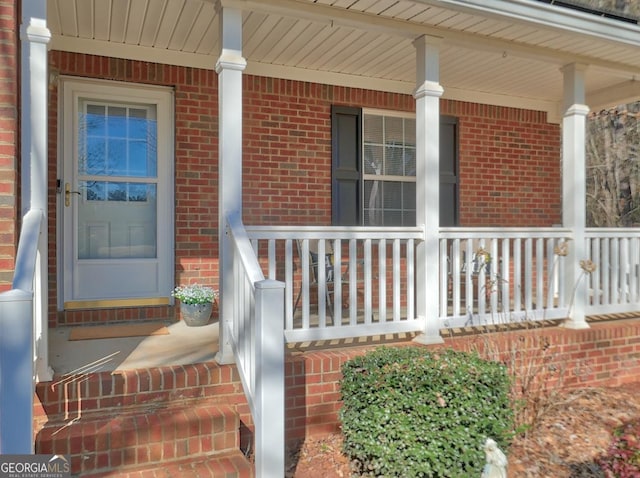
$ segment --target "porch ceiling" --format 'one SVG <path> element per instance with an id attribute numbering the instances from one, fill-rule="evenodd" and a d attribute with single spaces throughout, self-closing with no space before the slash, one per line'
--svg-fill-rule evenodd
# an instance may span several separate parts
<path id="1" fill-rule="evenodd" d="M 243 53 L 248 63 L 246 73 L 406 93 L 411 93 L 415 86 L 415 53 L 412 40 L 423 34 L 444 38 L 441 53 L 441 81 L 447 98 L 545 110 L 557 121 L 562 93 L 561 66 L 574 62 L 587 63 L 587 101 L 593 110 L 640 98 L 640 86 L 635 80 L 640 71 L 640 29 L 638 25 L 579 12 L 533 0 L 301 0 L 225 0 L 224 3 L 244 10 Z M 51 48 L 55 49 L 213 69 L 219 54 L 219 21 L 215 0 L 49 0 L 47 18 L 52 34 Z"/>

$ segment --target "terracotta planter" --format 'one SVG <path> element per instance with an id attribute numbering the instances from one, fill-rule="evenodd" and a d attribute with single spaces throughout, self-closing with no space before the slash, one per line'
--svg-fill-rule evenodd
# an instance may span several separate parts
<path id="1" fill-rule="evenodd" d="M 211 316 L 213 305 L 212 303 L 202 304 L 188 304 L 180 303 L 180 309 L 182 318 L 187 326 L 203 326 L 208 324 Z"/>

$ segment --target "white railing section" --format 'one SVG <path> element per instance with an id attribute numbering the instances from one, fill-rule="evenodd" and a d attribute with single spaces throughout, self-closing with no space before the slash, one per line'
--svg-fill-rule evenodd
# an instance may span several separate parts
<path id="1" fill-rule="evenodd" d="M 46 287 L 46 279 L 39 277 L 41 269 L 40 257 L 46 245 L 43 233 L 46 229 L 43 211 L 31 210 L 24 216 L 18 246 L 12 289 L 0 295 L 0 409 L 9 413 L 0 413 L 0 454 L 26 454 L 33 453 L 33 396 L 35 392 L 37 365 L 38 358 L 36 353 L 42 339 L 41 332 L 42 326 L 37 319 L 42 319 L 42 287 Z"/>
<path id="2" fill-rule="evenodd" d="M 596 229 L 588 229 L 586 233 L 586 242 L 587 254 L 596 267 L 593 272 L 584 274 L 588 284 L 588 301 L 586 309 L 588 314 L 634 312 L 639 310 L 640 294 L 640 229 L 636 228 L 612 229 L 600 228 Z"/>
<path id="3" fill-rule="evenodd" d="M 285 476 L 284 409 L 284 341 L 283 326 L 284 304 L 284 283 L 275 280 L 265 279 L 239 216 L 234 215 L 227 218 L 227 232 L 233 245 L 233 280 L 232 290 L 224 292 L 224 300 L 232 300 L 234 313 L 233 327 L 226 332 L 230 335 L 236 363 L 253 418 L 255 427 L 255 462 L 256 476 Z"/>
<path id="4" fill-rule="evenodd" d="M 571 292 L 558 278 L 563 277 L 564 257 L 558 253 L 557 247 L 570 237 L 570 231 L 558 228 L 525 229 L 515 228 L 476 228 L 470 229 L 450 228 L 440 230 L 440 285 L 440 318 L 445 328 L 559 318 L 566 318 L 569 310 Z"/>
<path id="5" fill-rule="evenodd" d="M 247 226 L 247 232 L 261 264 L 269 278 L 282 280 L 285 284 L 285 337 L 288 342 L 301 342 L 419 331 L 424 329 L 424 320 L 416 317 L 415 306 L 416 283 L 415 264 L 416 247 L 424 234 L 422 228 L 321 227 L 310 226 Z"/>
<path id="6" fill-rule="evenodd" d="M 422 292 L 416 289 L 416 252 L 425 234 L 421 228 L 387 228 L 284 226 L 244 226 L 238 216 L 228 218 L 228 230 L 233 246 L 233 288 L 225 293 L 224 300 L 233 300 L 234 320 L 230 334 L 235 357 L 256 426 L 256 476 L 268 476 L 274 469 L 283 470 L 284 430 L 284 342 L 302 342 L 423 331 L 425 318 L 416 318 L 415 297 Z M 442 329 L 447 328 L 569 318 L 576 284 L 564 284 L 567 249 L 571 247 L 571 231 L 563 228 L 472 228 L 445 228 L 439 232 L 439 263 L 430 265 L 439 269 L 439 317 L 426 320 L 438 320 Z M 600 230 L 587 230 L 587 258 L 595 262 L 596 270 L 586 274 L 590 292 L 588 313 L 637 311 L 640 307 L 640 230 Z"/>

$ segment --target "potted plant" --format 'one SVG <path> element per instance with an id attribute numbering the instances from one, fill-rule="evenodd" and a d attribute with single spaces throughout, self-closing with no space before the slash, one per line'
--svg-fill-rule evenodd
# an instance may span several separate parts
<path id="1" fill-rule="evenodd" d="M 217 299 L 218 295 L 217 291 L 210 287 L 200 285 L 196 284 L 175 287 L 171 295 L 180 301 L 180 308 L 183 320 L 189 326 L 199 326 L 206 325 L 209 321 L 214 303 Z"/>

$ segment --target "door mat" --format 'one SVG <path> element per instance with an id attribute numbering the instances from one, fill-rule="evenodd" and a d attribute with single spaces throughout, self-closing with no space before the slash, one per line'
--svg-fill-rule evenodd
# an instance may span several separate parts
<path id="1" fill-rule="evenodd" d="M 163 335 L 169 335 L 168 328 L 160 324 L 130 324 L 126 325 L 118 325 L 96 326 L 76 327 L 72 328 L 69 334 L 69 341 L 96 339 L 136 337 L 142 336 Z"/>

